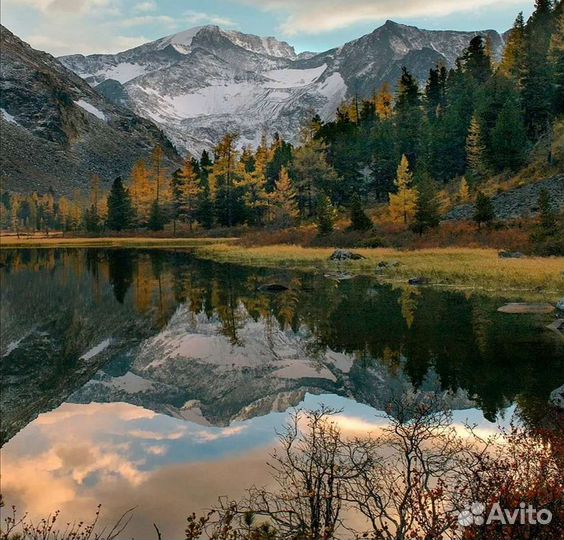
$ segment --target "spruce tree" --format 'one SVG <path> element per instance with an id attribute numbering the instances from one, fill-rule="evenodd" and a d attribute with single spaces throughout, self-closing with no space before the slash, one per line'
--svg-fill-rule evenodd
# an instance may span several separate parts
<path id="1" fill-rule="evenodd" d="M 350 212 L 351 226 L 351 230 L 363 231 L 368 230 L 372 228 L 373 224 L 371 220 L 364 210 L 362 206 L 361 198 L 358 194 L 354 194 L 351 200 Z"/>
<path id="2" fill-rule="evenodd" d="M 336 212 L 331 202 L 330 198 L 327 195 L 323 194 L 318 197 L 316 207 L 316 220 L 319 234 L 327 234 L 333 231 L 336 218 Z"/>
<path id="3" fill-rule="evenodd" d="M 482 192 L 480 190 L 477 195 L 475 207 L 475 212 L 473 216 L 473 220 L 478 224 L 478 228 L 480 229 L 482 224 L 489 225 L 495 218 L 495 214 L 492 202 L 490 198 Z"/>
<path id="4" fill-rule="evenodd" d="M 437 199 L 437 190 L 434 181 L 428 175 L 424 175 L 417 183 L 417 190 L 418 194 L 415 212 L 410 228 L 421 236 L 427 230 L 438 226 L 440 221 L 439 212 L 439 203 Z"/>
<path id="5" fill-rule="evenodd" d="M 147 224 L 150 230 L 155 231 L 159 231 L 163 230 L 166 222 L 166 218 L 162 207 L 160 203 L 156 200 L 151 204 L 149 219 Z"/>
<path id="6" fill-rule="evenodd" d="M 470 42 L 469 46 L 464 52 L 462 58 L 462 63 L 465 72 L 469 74 L 478 84 L 482 84 L 488 80 L 492 73 L 491 59 L 488 53 L 486 45 L 486 39 L 482 36 L 475 36 Z"/>
<path id="7" fill-rule="evenodd" d="M 512 170 L 516 170 L 523 164 L 525 157 L 525 151 L 527 142 L 525 129 L 522 118 L 522 111 L 517 100 L 510 97 L 504 105 L 499 115 L 495 126 L 491 134 L 491 160 L 496 169 L 500 171 L 507 169 Z"/>
<path id="8" fill-rule="evenodd" d="M 134 214 L 130 196 L 128 190 L 124 188 L 121 177 L 117 177 L 113 183 L 107 200 L 108 214 L 106 224 L 109 229 L 117 231 L 121 231 L 130 228 L 132 224 Z"/>

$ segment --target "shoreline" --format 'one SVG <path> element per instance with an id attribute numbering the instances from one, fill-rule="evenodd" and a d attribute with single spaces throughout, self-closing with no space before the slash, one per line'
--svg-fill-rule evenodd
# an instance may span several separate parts
<path id="1" fill-rule="evenodd" d="M 427 285 L 461 290 L 519 294 L 531 298 L 556 302 L 562 297 L 564 261 L 563 257 L 542 257 L 500 258 L 497 250 L 484 248 L 432 248 L 416 250 L 402 250 L 391 248 L 360 248 L 351 250 L 362 255 L 365 259 L 339 262 L 328 260 L 334 248 L 303 247 L 295 245 L 280 244 L 267 246 L 247 247 L 236 243 L 238 238 L 153 238 L 131 237 L 79 238 L 64 238 L 60 237 L 19 239 L 10 236 L 1 238 L 0 249 L 53 248 L 85 248 L 89 247 L 170 249 L 179 248 L 193 248 L 196 257 L 222 263 L 229 263 L 247 266 L 316 272 L 371 276 L 393 284 L 406 285 L 409 278 L 422 277 L 429 281 Z"/>

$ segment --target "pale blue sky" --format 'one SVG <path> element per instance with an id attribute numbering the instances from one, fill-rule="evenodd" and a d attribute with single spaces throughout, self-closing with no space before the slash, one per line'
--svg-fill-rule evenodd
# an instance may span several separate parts
<path id="1" fill-rule="evenodd" d="M 389 19 L 429 29 L 475 30 L 493 28 L 500 31 L 508 30 L 519 10 L 529 17 L 534 0 L 342 0 L 56 0 L 1 0 L 2 23 L 33 46 L 56 55 L 74 53 L 116 52 L 194 26 L 212 24 L 260 35 L 273 35 L 294 45 L 298 52 L 306 50 L 320 51 L 335 47 L 369 32 Z"/>

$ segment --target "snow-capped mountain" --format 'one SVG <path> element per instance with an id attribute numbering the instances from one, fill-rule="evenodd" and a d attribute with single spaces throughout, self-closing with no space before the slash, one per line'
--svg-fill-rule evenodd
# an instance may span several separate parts
<path id="1" fill-rule="evenodd" d="M 95 87 L 109 99 L 121 105 L 128 104 L 139 114 L 159 124 L 180 150 L 195 154 L 213 146 L 226 131 L 237 131 L 241 136 L 241 143 L 255 144 L 263 133 L 272 135 L 275 131 L 294 143 L 305 118 L 315 111 L 324 119 L 330 119 L 343 99 L 353 95 L 368 96 L 386 82 L 395 84 L 404 65 L 421 80 L 425 79 L 430 68 L 438 64 L 451 66 L 474 35 L 487 35 L 496 54 L 500 54 L 504 39 L 494 30 L 479 32 L 430 31 L 388 21 L 373 32 L 338 48 L 317 54 L 311 53 L 296 54 L 293 47 L 272 37 L 264 38 L 209 26 L 193 28 L 114 55 L 68 56 L 60 58 L 63 63 Z"/>

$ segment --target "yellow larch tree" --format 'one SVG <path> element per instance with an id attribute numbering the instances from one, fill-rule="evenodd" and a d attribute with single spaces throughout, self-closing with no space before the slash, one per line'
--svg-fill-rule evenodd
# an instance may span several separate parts
<path id="1" fill-rule="evenodd" d="M 402 222 L 407 225 L 411 222 L 416 212 L 418 197 L 418 193 L 416 189 L 412 187 L 413 180 L 413 176 L 409 168 L 409 163 L 407 157 L 403 155 L 397 170 L 397 175 L 394 183 L 397 188 L 397 193 L 389 195 L 389 210 L 391 219 L 395 222 Z"/>
<path id="2" fill-rule="evenodd" d="M 380 90 L 375 97 L 375 108 L 377 116 L 381 120 L 386 120 L 390 119 L 393 115 L 393 95 L 389 83 L 384 83 Z"/>
<path id="3" fill-rule="evenodd" d="M 293 224 L 299 216 L 299 210 L 297 202 L 297 194 L 294 188 L 286 167 L 282 167 L 280 171 L 279 178 L 276 182 L 275 189 L 270 195 L 270 199 L 272 203 L 273 210 L 272 215 L 272 220 L 277 224 L 283 227 Z"/>

